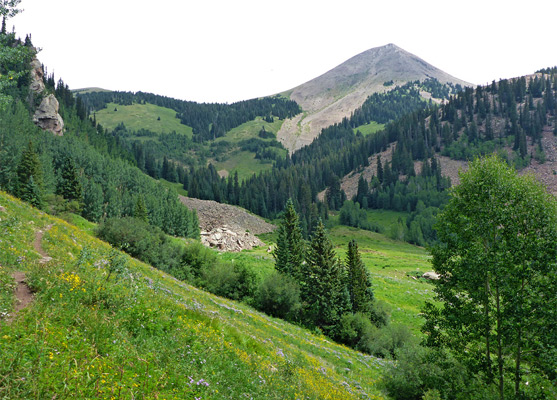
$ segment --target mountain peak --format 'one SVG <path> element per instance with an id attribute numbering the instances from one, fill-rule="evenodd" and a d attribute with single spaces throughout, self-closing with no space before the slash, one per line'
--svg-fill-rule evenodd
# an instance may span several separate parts
<path id="1" fill-rule="evenodd" d="M 448 74 L 392 43 L 385 45 L 369 49 L 356 55 L 329 71 L 289 91 L 291 99 L 297 102 L 307 114 L 288 124 L 284 124 L 278 136 L 288 149 L 295 150 L 311 142 L 320 132 L 323 128 L 341 121 L 362 105 L 366 98 L 374 93 L 389 90 L 383 83 L 390 82 L 401 85 L 411 81 L 433 78 L 443 83 L 459 84 L 463 86 L 473 86 Z"/>

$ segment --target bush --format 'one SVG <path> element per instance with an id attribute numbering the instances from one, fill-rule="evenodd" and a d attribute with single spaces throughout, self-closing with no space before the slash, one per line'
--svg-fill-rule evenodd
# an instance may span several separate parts
<path id="1" fill-rule="evenodd" d="M 360 351 L 365 351 L 366 343 L 362 340 L 365 338 L 372 337 L 377 329 L 373 325 L 368 317 L 361 313 L 347 313 L 342 316 L 337 328 L 337 333 L 335 337 L 336 340 Z"/>
<path id="2" fill-rule="evenodd" d="M 378 357 L 387 358 L 396 358 L 397 351 L 402 348 L 413 343 L 414 339 L 408 327 L 404 325 L 395 324 L 391 325 L 387 325 L 380 329 L 371 330 L 365 331 L 358 345 L 360 350 Z"/>
<path id="3" fill-rule="evenodd" d="M 256 274 L 242 263 L 228 263 L 216 262 L 202 267 L 199 285 L 206 290 L 214 294 L 236 300 L 241 300 L 247 303 L 251 303 L 256 291 L 258 282 Z"/>
<path id="4" fill-rule="evenodd" d="M 481 398 L 486 399 L 490 396 L 476 397 L 478 387 L 474 385 L 464 367 L 447 352 L 441 349 L 426 348 L 418 345 L 407 345 L 396 350 L 397 362 L 389 366 L 384 377 L 384 384 L 388 394 L 397 400 L 444 399 L 460 399 Z M 486 394 L 488 390 L 483 390 Z"/>
<path id="5" fill-rule="evenodd" d="M 97 234 L 101 239 L 105 240 L 113 246 L 123 250 L 132 256 L 150 264 L 155 267 L 168 272 L 178 269 L 181 265 L 182 255 L 183 250 L 179 245 L 172 242 L 163 232 L 160 228 L 155 227 L 140 219 L 132 217 L 124 217 L 122 218 L 109 218 L 98 227 Z"/>
<path id="6" fill-rule="evenodd" d="M 214 250 L 209 249 L 198 242 L 194 242 L 185 246 L 181 259 L 182 273 L 183 277 L 175 276 L 179 279 L 193 281 L 200 278 L 201 270 L 217 263 L 218 263 L 217 254 Z"/>
<path id="7" fill-rule="evenodd" d="M 255 299 L 255 307 L 264 312 L 272 316 L 292 321 L 296 320 L 301 309 L 300 292 L 300 288 L 296 281 L 289 276 L 275 272 L 264 279 L 257 291 Z"/>

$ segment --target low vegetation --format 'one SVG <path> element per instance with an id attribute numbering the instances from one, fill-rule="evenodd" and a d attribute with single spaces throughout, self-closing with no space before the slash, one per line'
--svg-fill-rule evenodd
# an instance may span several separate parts
<path id="1" fill-rule="evenodd" d="M 1 192 L 0 201 L 7 211 L 0 213 L 2 238 L 0 250 L 3 271 L 9 274 L 16 270 L 24 270 L 36 296 L 32 305 L 21 312 L 9 326 L 0 321 L 0 340 L 3 348 L 0 354 L 0 396 L 8 398 L 50 398 L 57 396 L 88 398 L 240 398 L 246 395 L 255 398 L 293 398 L 320 399 L 383 398 L 378 384 L 386 361 L 350 350 L 327 339 L 255 311 L 248 307 L 200 291 L 113 249 L 63 221 L 45 215 Z M 49 224 L 53 226 L 43 236 L 42 247 L 53 259 L 46 265 L 36 263 L 39 257 L 33 246 L 36 230 Z"/>

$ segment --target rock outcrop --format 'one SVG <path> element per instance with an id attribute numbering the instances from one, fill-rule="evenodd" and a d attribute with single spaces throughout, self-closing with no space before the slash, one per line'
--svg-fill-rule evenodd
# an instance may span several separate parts
<path id="1" fill-rule="evenodd" d="M 63 134 L 64 122 L 59 113 L 59 104 L 56 98 L 52 93 L 43 98 L 33 117 L 33 122 L 42 129 L 47 130 L 58 136 L 62 136 Z M 44 77 L 44 72 L 40 61 L 35 57 L 31 62 L 31 78 L 29 100 L 31 104 L 35 104 L 35 98 L 42 96 L 45 92 Z"/>
<path id="2" fill-rule="evenodd" d="M 52 93 L 44 98 L 33 116 L 33 122 L 41 128 L 49 131 L 58 136 L 62 136 L 64 124 L 62 117 L 58 114 L 59 108 L 59 104 L 56 98 Z"/>
<path id="3" fill-rule="evenodd" d="M 42 93 L 45 89 L 44 80 L 44 73 L 41 62 L 36 58 L 31 61 L 31 79 L 30 90 L 35 93 L 38 94 Z"/>

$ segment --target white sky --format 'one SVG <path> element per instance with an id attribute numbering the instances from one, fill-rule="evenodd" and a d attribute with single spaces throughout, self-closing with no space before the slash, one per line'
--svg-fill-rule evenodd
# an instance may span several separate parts
<path id="1" fill-rule="evenodd" d="M 475 84 L 532 73 L 538 69 L 557 65 L 556 24 L 557 0 L 285 0 L 279 1 L 257 0 L 23 0 L 20 5 L 25 11 L 8 22 L 8 29 L 15 25 L 19 37 L 31 32 L 34 45 L 43 49 L 39 54 L 40 61 L 73 89 L 95 86 L 113 90 L 149 92 L 181 99 L 203 102 L 230 102 L 274 94 L 294 87 L 322 74 L 351 57 L 370 48 L 393 43 L 452 75 Z"/>

